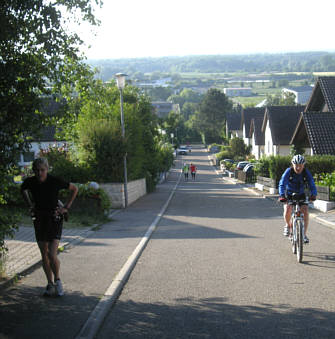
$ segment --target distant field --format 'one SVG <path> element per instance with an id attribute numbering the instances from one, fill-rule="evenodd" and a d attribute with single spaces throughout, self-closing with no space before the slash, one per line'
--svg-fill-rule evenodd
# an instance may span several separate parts
<path id="1" fill-rule="evenodd" d="M 261 102 L 265 99 L 265 96 L 257 96 L 253 97 L 231 97 L 230 99 L 235 102 L 238 103 L 239 103 L 244 107 L 251 106 L 255 106 Z"/>

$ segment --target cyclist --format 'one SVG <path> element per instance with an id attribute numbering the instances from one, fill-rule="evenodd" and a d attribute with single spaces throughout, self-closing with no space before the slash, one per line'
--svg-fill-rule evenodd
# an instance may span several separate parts
<path id="1" fill-rule="evenodd" d="M 58 246 L 61 238 L 63 219 L 63 215 L 68 211 L 77 194 L 78 190 L 76 186 L 59 178 L 53 176 L 48 173 L 49 167 L 48 162 L 46 158 L 39 158 L 34 160 L 32 167 L 35 175 L 24 180 L 21 189 L 22 193 L 27 190 L 31 193 L 35 205 L 34 209 L 35 221 L 34 219 L 35 236 L 41 253 L 44 272 L 48 281 L 44 296 L 62 296 L 64 293 L 62 283 L 60 279 L 60 263 L 57 257 Z M 66 205 L 62 207 L 58 207 L 58 192 L 62 189 L 68 189 L 70 192 L 70 196 Z"/>
<path id="2" fill-rule="evenodd" d="M 185 180 L 186 181 L 188 181 L 189 165 L 185 163 L 184 164 L 182 170 L 184 174 Z"/>
<path id="3" fill-rule="evenodd" d="M 313 177 L 309 171 L 305 167 L 305 158 L 301 155 L 296 155 L 291 159 L 292 166 L 286 169 L 281 178 L 279 184 L 279 201 L 285 203 L 284 208 L 284 219 L 286 223 L 284 227 L 283 235 L 287 236 L 291 233 L 292 227 L 291 221 L 292 207 L 287 202 L 292 199 L 292 194 L 296 193 L 300 195 L 299 200 L 305 200 L 306 198 L 304 191 L 307 184 L 310 191 L 310 195 L 309 200 L 313 202 L 316 198 L 317 192 Z M 303 205 L 301 208 L 304 215 L 304 227 L 305 231 L 304 238 L 304 243 L 309 243 L 309 240 L 307 236 L 308 222 L 309 222 L 308 205 Z"/>

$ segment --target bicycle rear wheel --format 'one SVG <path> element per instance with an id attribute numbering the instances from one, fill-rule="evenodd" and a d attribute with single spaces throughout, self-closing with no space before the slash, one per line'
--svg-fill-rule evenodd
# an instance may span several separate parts
<path id="1" fill-rule="evenodd" d="M 297 260 L 300 264 L 302 262 L 303 252 L 303 237 L 304 239 L 303 230 L 303 225 L 301 220 L 297 220 Z"/>

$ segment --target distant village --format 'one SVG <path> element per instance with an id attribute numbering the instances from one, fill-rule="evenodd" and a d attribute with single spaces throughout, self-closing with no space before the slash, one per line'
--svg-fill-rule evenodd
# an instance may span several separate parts
<path id="1" fill-rule="evenodd" d="M 284 89 L 284 91 L 295 91 L 297 105 L 293 106 L 277 106 L 246 108 L 242 109 L 241 112 L 228 114 L 226 122 L 226 133 L 232 137 L 238 137 L 243 138 L 245 144 L 253 146 L 251 151 L 255 158 L 259 160 L 262 156 L 279 155 L 289 155 L 291 146 L 298 145 L 304 149 L 306 155 L 323 155 L 328 154 L 335 155 L 335 77 L 319 77 L 314 86 L 308 92 L 308 85 L 297 89 Z"/>

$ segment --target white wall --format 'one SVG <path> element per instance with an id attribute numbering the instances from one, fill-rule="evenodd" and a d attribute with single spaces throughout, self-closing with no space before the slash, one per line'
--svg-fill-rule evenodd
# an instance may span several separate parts
<path id="1" fill-rule="evenodd" d="M 108 195 L 111 198 L 112 208 L 124 208 L 124 187 L 123 183 L 101 183 L 100 186 Z M 128 182 L 127 186 L 128 196 L 128 205 L 134 202 L 142 196 L 146 194 L 146 178 Z"/>
<path id="2" fill-rule="evenodd" d="M 267 121 L 265 132 L 265 149 L 264 151 L 265 155 L 269 156 L 274 154 L 274 150 L 271 131 L 269 125 L 269 121 Z"/>

